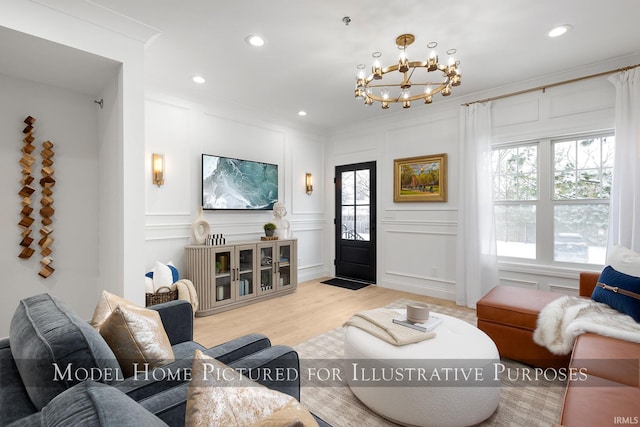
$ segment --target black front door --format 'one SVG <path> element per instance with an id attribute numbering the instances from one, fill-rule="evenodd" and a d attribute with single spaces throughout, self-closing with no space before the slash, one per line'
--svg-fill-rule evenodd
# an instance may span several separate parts
<path id="1" fill-rule="evenodd" d="M 335 217 L 335 227 L 336 255 L 335 264 L 337 277 L 342 277 L 366 282 L 375 283 L 376 277 L 376 162 L 370 162 L 354 164 L 335 167 L 335 204 L 336 208 Z"/>

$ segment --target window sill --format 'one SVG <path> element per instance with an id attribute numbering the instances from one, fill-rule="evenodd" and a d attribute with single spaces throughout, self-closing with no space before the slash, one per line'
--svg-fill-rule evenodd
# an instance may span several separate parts
<path id="1" fill-rule="evenodd" d="M 544 264 L 524 261 L 502 260 L 498 260 L 498 269 L 501 271 L 555 277 L 559 277 L 571 279 L 576 279 L 581 272 L 591 272 L 600 273 L 604 267 L 591 264 L 578 264 L 562 263 Z"/>

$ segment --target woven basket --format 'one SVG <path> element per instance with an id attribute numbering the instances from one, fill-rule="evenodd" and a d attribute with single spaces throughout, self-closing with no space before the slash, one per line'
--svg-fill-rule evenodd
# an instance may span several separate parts
<path id="1" fill-rule="evenodd" d="M 146 299 L 145 303 L 147 307 L 152 305 L 159 304 L 175 300 L 178 298 L 178 293 L 177 289 L 171 290 L 167 292 L 159 292 L 162 288 L 169 289 L 171 288 L 164 286 L 159 288 L 157 292 L 153 293 L 146 293 L 145 295 Z"/>

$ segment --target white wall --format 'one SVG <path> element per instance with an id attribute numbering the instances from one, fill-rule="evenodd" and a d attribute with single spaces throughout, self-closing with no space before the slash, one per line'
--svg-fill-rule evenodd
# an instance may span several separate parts
<path id="1" fill-rule="evenodd" d="M 74 221 L 75 231 L 80 237 L 82 227 L 98 227 L 98 238 L 92 241 L 83 240 L 83 245 L 95 245 L 98 255 L 98 265 L 93 271 L 98 276 L 98 285 L 87 283 L 84 279 L 62 284 L 49 278 L 44 286 L 53 294 L 78 295 L 73 301 L 73 308 L 84 317 L 94 309 L 99 289 L 106 288 L 140 304 L 144 303 L 144 286 L 140 278 L 144 273 L 144 205 L 143 192 L 144 120 L 144 43 L 151 34 L 147 30 L 137 33 L 140 24 L 135 22 L 122 22 L 123 17 L 95 5 L 87 4 L 85 8 L 76 10 L 67 2 L 54 2 L 43 0 L 39 3 L 19 0 L 4 0 L 0 5 L 0 24 L 4 27 L 87 52 L 122 64 L 117 74 L 96 97 L 104 97 L 105 107 L 97 119 L 93 134 L 84 135 L 74 130 L 82 127 L 72 115 L 66 116 L 64 122 L 78 138 L 93 141 L 97 139 L 98 147 L 94 160 L 97 164 L 97 184 L 91 190 L 97 199 L 98 214 L 81 221 Z M 15 307 L 22 294 L 20 279 L 4 288 L 3 303 Z M 74 210 L 82 212 L 84 194 L 74 194 Z M 64 112 L 68 107 L 56 102 L 56 97 L 42 97 L 56 106 L 51 108 Z M 8 331 L 8 324 L 3 320 L 0 326 L 0 337 Z M 44 80 L 47 71 L 47 64 L 40 64 Z M 66 274 L 58 267 L 54 276 L 60 277 Z M 94 97 L 90 97 L 90 108 L 95 112 Z M 37 63 L 39 51 L 32 51 L 32 57 Z M 61 213 L 56 211 L 57 221 L 63 221 Z M 72 7 L 68 10 L 57 10 L 58 7 Z M 13 189 L 7 199 L 15 198 Z M 85 287 L 91 287 L 91 297 L 87 292 Z M 75 71 L 82 72 L 81 63 Z M 63 245 L 58 238 L 55 245 Z M 3 57 L 3 62 L 14 59 Z M 90 255 L 94 249 L 87 249 Z M 86 12 L 90 17 L 82 16 Z"/>
<path id="2" fill-rule="evenodd" d="M 86 302 L 98 300 L 98 193 L 98 112 L 92 97 L 0 74 L 0 187 L 0 195 L 4 202 L 0 211 L 0 269 L 3 275 L 3 296 L 0 300 L 0 336 L 8 335 L 10 319 L 20 299 L 48 291 L 61 298 L 73 307 L 82 317 L 89 318 L 94 307 Z M 21 187 L 22 168 L 18 163 L 21 157 L 24 121 L 28 114 L 36 118 L 35 129 L 33 177 L 32 187 L 37 191 L 32 195 L 33 218 L 37 220 L 32 226 L 31 237 L 35 239 L 31 247 L 38 250 L 40 224 L 38 212 L 40 205 L 40 179 L 42 141 L 49 139 L 54 145 L 54 166 L 56 183 L 53 196 L 55 210 L 52 236 L 54 240 L 52 257 L 55 273 L 45 280 L 38 275 L 41 257 L 38 251 L 28 260 L 18 258 L 22 230 L 19 226 L 22 197 L 17 194 Z"/>
<path id="3" fill-rule="evenodd" d="M 414 117 L 392 112 L 388 120 L 337 132 L 332 135 L 327 146 L 326 184 L 331 187 L 325 200 L 327 204 L 327 269 L 333 273 L 334 269 L 332 264 L 335 253 L 333 231 L 334 204 L 332 184 L 335 166 L 365 161 L 376 161 L 378 194 L 377 201 L 377 284 L 395 289 L 449 299 L 455 299 L 455 238 L 457 207 L 457 158 L 458 124 L 457 109 L 436 109 L 419 105 L 415 109 L 429 108 L 429 114 L 425 115 L 424 110 L 417 121 Z M 448 201 L 444 203 L 393 203 L 393 163 L 395 159 L 440 153 L 446 153 L 448 158 Z"/>
<path id="4" fill-rule="evenodd" d="M 546 76 L 538 81 L 528 82 L 453 101 L 437 97 L 432 105 L 412 107 L 409 111 L 390 111 L 387 119 L 331 130 L 326 148 L 325 183 L 328 188 L 325 198 L 326 212 L 326 270 L 333 271 L 334 246 L 333 229 L 334 207 L 332 184 L 335 166 L 373 160 L 377 161 L 378 181 L 378 225 L 377 283 L 381 286 L 455 300 L 456 272 L 456 239 L 458 196 L 458 149 L 460 104 L 501 94 L 586 75 L 637 63 L 639 58 L 625 58 L 554 76 Z M 614 128 L 614 89 L 606 76 L 494 101 L 492 111 L 494 141 L 521 141 Z M 393 159 L 439 153 L 448 153 L 448 201 L 444 203 L 393 203 Z M 577 294 L 577 278 L 580 270 L 593 269 L 558 264 L 548 265 L 501 262 L 500 267 L 500 283 L 508 285 Z"/>
<path id="5" fill-rule="evenodd" d="M 324 275 L 324 212 L 322 203 L 324 191 L 322 183 L 324 143 L 323 136 L 291 126 L 275 124 L 246 109 L 200 104 L 158 93 L 149 93 L 146 102 L 145 187 L 146 225 L 145 264 L 150 270 L 156 260 L 164 262 L 171 260 L 181 270 L 183 266 L 184 246 L 190 243 L 191 224 L 196 220 L 201 202 L 201 157 L 203 153 L 278 164 L 279 180 L 279 200 L 285 202 L 293 236 L 298 238 L 299 266 L 299 280 L 303 281 Z M 273 216 L 271 211 L 205 211 L 204 216 L 211 226 L 211 233 L 223 233 L 228 242 L 256 240 L 263 234 L 262 225 Z M 159 188 L 151 183 L 151 157 L 153 152 L 164 153 L 166 166 L 165 184 Z M 310 197 L 305 193 L 304 178 L 306 171 L 314 175 L 314 192 Z"/>

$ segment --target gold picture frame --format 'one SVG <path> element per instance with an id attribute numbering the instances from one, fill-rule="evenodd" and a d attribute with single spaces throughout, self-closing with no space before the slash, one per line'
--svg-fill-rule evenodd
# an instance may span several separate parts
<path id="1" fill-rule="evenodd" d="M 447 202 L 447 153 L 431 155 L 399 159 L 394 160 L 394 202 Z"/>

